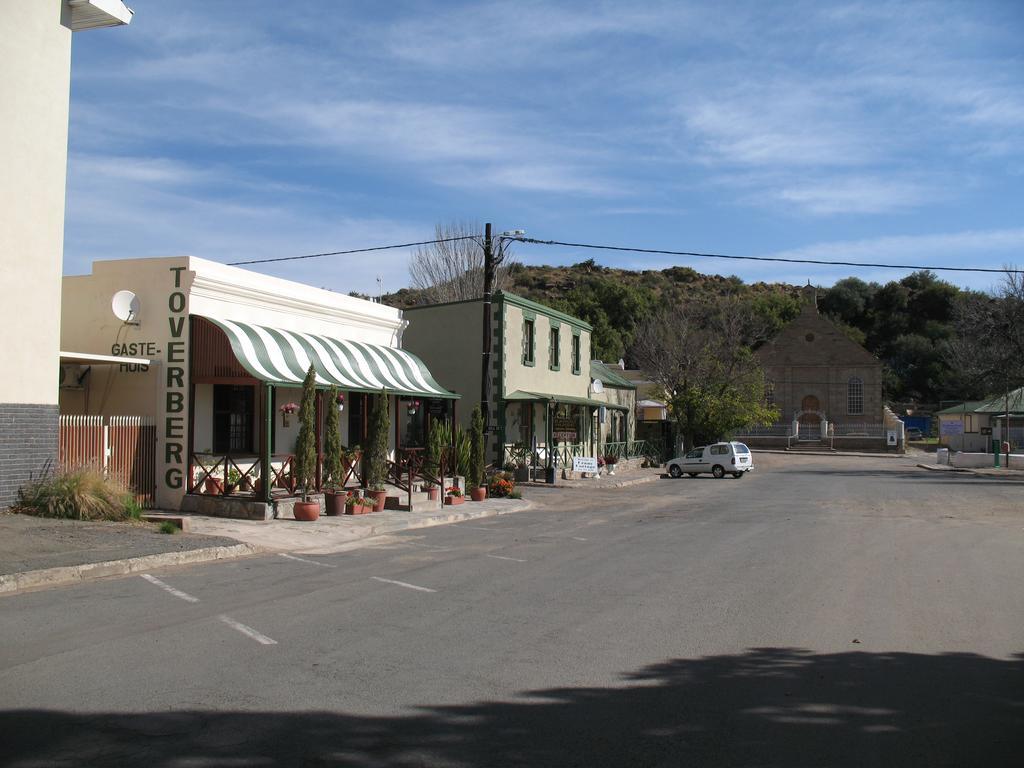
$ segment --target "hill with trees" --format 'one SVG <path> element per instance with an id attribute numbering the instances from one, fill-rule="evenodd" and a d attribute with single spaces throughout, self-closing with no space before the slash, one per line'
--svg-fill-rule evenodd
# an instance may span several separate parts
<path id="1" fill-rule="evenodd" d="M 769 337 L 799 313 L 799 286 L 780 283 L 746 283 L 734 276 L 705 275 L 687 267 L 637 271 L 605 267 L 590 260 L 566 267 L 511 265 L 505 278 L 504 289 L 585 319 L 594 327 L 593 346 L 594 356 L 607 361 L 622 358 L 635 365 L 637 332 L 662 307 L 689 304 L 718 305 L 725 301 L 739 303 L 752 311 Z M 957 337 L 967 307 L 997 300 L 985 294 L 962 290 L 924 270 L 884 284 L 849 277 L 819 291 L 818 309 L 837 323 L 852 338 L 881 359 L 886 369 L 885 394 L 890 401 L 913 401 L 935 404 L 942 399 L 981 397 L 986 383 L 966 379 L 950 361 L 949 347 Z M 402 308 L 427 302 L 422 290 L 404 289 L 384 297 L 384 302 Z"/>

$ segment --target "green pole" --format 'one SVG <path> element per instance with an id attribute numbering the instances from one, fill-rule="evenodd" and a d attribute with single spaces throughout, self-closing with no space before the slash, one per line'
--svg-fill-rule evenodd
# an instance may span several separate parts
<path id="1" fill-rule="evenodd" d="M 264 383 L 264 416 L 263 443 L 260 459 L 260 475 L 262 479 L 261 487 L 262 491 L 262 501 L 269 503 L 271 499 L 271 457 L 272 447 L 274 387 L 269 383 Z"/>

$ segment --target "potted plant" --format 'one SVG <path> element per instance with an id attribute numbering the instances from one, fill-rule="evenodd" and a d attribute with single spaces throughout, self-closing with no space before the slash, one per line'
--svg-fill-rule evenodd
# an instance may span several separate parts
<path id="1" fill-rule="evenodd" d="M 344 474 L 343 461 L 345 451 L 341 439 L 339 411 L 337 407 L 340 395 L 333 385 L 328 391 L 325 401 L 327 405 L 324 420 L 322 484 L 325 496 L 325 511 L 328 516 L 336 516 L 344 514 L 347 499 L 343 489 Z"/>
<path id="2" fill-rule="evenodd" d="M 472 412 L 470 433 L 471 447 L 470 459 L 466 481 L 473 501 L 483 501 L 486 497 L 487 488 L 484 484 L 484 471 L 485 467 L 484 448 L 484 422 L 479 403 Z"/>
<path id="3" fill-rule="evenodd" d="M 465 500 L 462 491 L 456 486 L 452 486 L 445 489 L 446 494 L 445 499 L 445 505 L 461 505 Z"/>
<path id="4" fill-rule="evenodd" d="M 507 473 L 497 474 L 492 478 L 488 488 L 489 496 L 496 498 L 501 498 L 510 496 L 514 490 L 514 485 L 513 481 Z"/>
<path id="5" fill-rule="evenodd" d="M 372 500 L 359 496 L 352 492 L 350 492 L 346 495 L 344 504 L 345 508 L 345 514 L 352 515 L 357 515 L 366 514 L 372 511 L 374 505 Z"/>
<path id="6" fill-rule="evenodd" d="M 390 421 L 388 409 L 388 397 L 385 389 L 375 398 L 370 417 L 367 452 L 365 456 L 367 468 L 366 475 L 367 484 L 374 499 L 374 511 L 383 511 L 386 500 L 385 482 L 387 477 L 388 437 L 390 429 Z"/>
<path id="7" fill-rule="evenodd" d="M 240 481 L 241 474 L 237 468 L 232 466 L 227 469 L 226 478 L 224 489 L 226 494 L 232 494 Z"/>
<path id="8" fill-rule="evenodd" d="M 603 457 L 604 463 L 607 467 L 608 475 L 615 475 L 615 467 L 618 461 L 617 455 L 613 454 L 608 454 Z"/>
<path id="9" fill-rule="evenodd" d="M 307 521 L 316 521 L 319 516 L 319 502 L 310 501 L 310 490 L 315 484 L 317 463 L 316 439 L 314 422 L 316 409 L 315 402 L 316 373 L 314 367 L 310 365 L 303 384 L 302 400 L 299 409 L 300 428 L 296 443 L 295 458 L 295 480 L 301 492 L 301 498 L 294 503 L 293 514 L 296 520 Z"/>
<path id="10" fill-rule="evenodd" d="M 282 424 L 285 428 L 290 426 L 290 417 L 299 410 L 300 406 L 293 402 L 282 404 L 279 409 L 282 414 Z"/>

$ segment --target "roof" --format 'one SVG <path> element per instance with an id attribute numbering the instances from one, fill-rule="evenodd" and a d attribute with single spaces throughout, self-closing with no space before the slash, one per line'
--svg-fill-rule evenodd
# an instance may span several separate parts
<path id="1" fill-rule="evenodd" d="M 975 412 L 980 413 L 1005 414 L 1008 409 L 1010 413 L 1019 413 L 1024 412 L 1024 386 L 1005 394 L 995 396 L 983 402 L 975 408 Z"/>
<path id="2" fill-rule="evenodd" d="M 260 380 L 291 386 L 302 384 L 310 364 L 315 368 L 317 386 L 338 386 L 349 391 L 376 392 L 383 390 L 396 394 L 455 399 L 460 396 L 442 388 L 419 358 L 404 350 L 377 344 L 338 339 L 309 333 L 292 331 L 204 316 L 224 331 L 240 364 L 253 376 Z"/>
<path id="3" fill-rule="evenodd" d="M 498 302 L 504 301 L 517 306 L 561 321 L 587 331 L 593 331 L 592 326 L 587 322 L 579 318 L 572 316 L 543 304 L 503 291 L 499 291 L 494 294 L 493 301 Z M 432 309 L 438 307 L 482 302 L 482 298 L 474 298 L 429 304 L 425 304 L 408 307 L 402 311 L 406 313 Z"/>
<path id="4" fill-rule="evenodd" d="M 988 401 L 980 400 L 982 401 L 968 401 L 935 412 L 936 415 L 958 415 L 966 412 L 970 413 L 976 411 L 974 410 Z"/>
<path id="5" fill-rule="evenodd" d="M 605 385 L 617 388 L 636 390 L 636 384 L 615 371 L 614 369 L 600 361 L 594 360 L 590 362 L 590 378 L 599 380 Z"/>
<path id="6" fill-rule="evenodd" d="M 593 399 L 546 393 L 526 392 L 519 389 L 502 398 L 507 401 L 536 401 L 551 402 L 598 407 L 604 407 L 616 410 L 628 411 L 629 407 Z"/>

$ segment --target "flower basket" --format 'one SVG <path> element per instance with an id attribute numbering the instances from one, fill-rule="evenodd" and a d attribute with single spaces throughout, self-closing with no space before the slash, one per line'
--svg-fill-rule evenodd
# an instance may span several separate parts
<path id="1" fill-rule="evenodd" d="M 452 486 L 445 489 L 446 493 L 445 500 L 445 505 L 459 505 L 464 503 L 465 499 L 460 488 L 457 486 Z"/>

